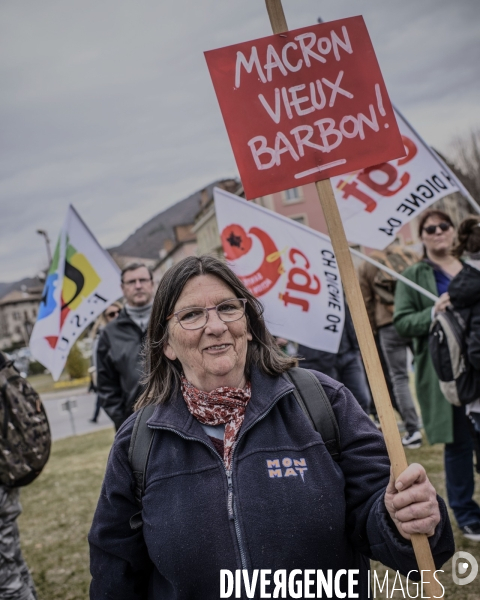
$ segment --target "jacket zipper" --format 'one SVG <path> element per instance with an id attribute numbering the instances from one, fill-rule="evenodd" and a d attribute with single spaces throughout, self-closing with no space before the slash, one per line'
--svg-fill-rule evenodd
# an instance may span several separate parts
<path id="1" fill-rule="evenodd" d="M 234 524 L 242 565 L 242 569 L 247 570 L 246 554 L 238 520 L 236 506 L 233 489 L 233 483 L 232 470 L 226 471 L 229 488 L 229 517 L 234 520 Z M 268 415 L 270 411 L 274 408 L 280 399 L 291 393 L 291 389 L 277 398 L 274 403 L 270 406 L 268 410 L 261 414 L 248 428 L 243 431 L 236 441 L 232 449 L 231 463 L 233 467 L 234 452 L 239 442 L 243 437 L 251 428 Z"/>
<path id="2" fill-rule="evenodd" d="M 218 457 L 221 462 L 225 472 L 227 479 L 228 490 L 227 495 L 227 509 L 229 520 L 234 520 L 234 527 L 242 565 L 242 569 L 247 569 L 246 562 L 246 558 L 241 535 L 240 529 L 236 515 L 233 488 L 232 475 L 231 471 L 227 470 L 224 463 L 223 458 L 219 455 L 217 451 L 204 441 L 198 438 L 185 436 L 177 430 L 169 427 L 158 427 L 149 425 L 152 429 L 172 431 L 185 440 L 197 441 L 203 444 Z"/>
<path id="3" fill-rule="evenodd" d="M 228 490 L 227 497 L 227 509 L 229 520 L 233 520 L 235 532 L 241 560 L 242 569 L 247 570 L 246 554 L 237 516 L 236 506 L 233 488 L 233 483 L 232 470 L 226 470 L 223 458 L 219 455 L 217 451 L 204 441 L 199 438 L 185 436 L 177 430 L 172 428 L 149 425 L 153 429 L 161 430 L 162 429 L 172 431 L 184 439 L 193 441 L 197 441 L 203 444 L 212 451 L 221 461 L 225 471 L 227 479 Z M 232 449 L 231 465 L 233 465 L 233 458 L 235 450 L 240 440 L 251 428 L 268 415 L 271 410 L 275 407 L 279 400 L 291 393 L 291 389 L 277 398 L 274 403 L 270 406 L 268 410 L 263 413 L 246 429 L 242 433 L 236 441 Z"/>
<path id="4" fill-rule="evenodd" d="M 227 479 L 228 483 L 228 507 L 229 517 L 234 523 L 234 527 L 240 554 L 242 569 L 247 570 L 247 564 L 245 551 L 243 541 L 241 534 L 239 523 L 236 514 L 236 508 L 234 496 L 233 491 L 232 472 L 226 470 Z"/>

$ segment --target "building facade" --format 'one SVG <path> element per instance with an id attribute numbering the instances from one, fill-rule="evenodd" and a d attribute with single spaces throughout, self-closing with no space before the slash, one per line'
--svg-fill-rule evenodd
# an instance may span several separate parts
<path id="1" fill-rule="evenodd" d="M 215 208 L 213 194 L 213 190 L 208 193 L 207 190 L 202 190 L 201 207 L 195 218 L 195 222 L 191 230 L 197 238 L 197 255 L 202 255 L 206 254 L 215 256 L 219 258 L 224 258 L 223 250 L 215 213 Z M 234 179 L 221 181 L 217 186 L 233 194 L 244 196 L 243 188 L 240 182 Z"/>
<path id="2" fill-rule="evenodd" d="M 14 346 L 27 346 L 37 317 L 38 311 L 42 296 L 42 291 L 38 289 L 22 290 L 15 290 L 0 299 L 0 349 L 5 349 Z"/>
<path id="3" fill-rule="evenodd" d="M 160 259 L 153 268 L 153 277 L 156 287 L 167 270 L 175 264 L 188 256 L 197 255 L 197 242 L 196 237 L 192 230 L 193 224 L 186 225 L 178 225 L 174 226 L 174 240 L 167 239 L 164 243 L 164 247 L 160 252 Z"/>
<path id="4" fill-rule="evenodd" d="M 195 217 L 193 224 L 179 225 L 174 227 L 174 239 L 168 239 L 160 251 L 160 259 L 154 267 L 154 280 L 157 285 L 169 268 L 187 256 L 192 255 L 212 255 L 223 259 L 224 255 L 216 217 L 213 195 L 214 185 L 244 198 L 244 191 L 240 181 L 235 179 L 224 179 L 210 185 L 199 192 L 200 208 Z M 328 229 L 315 185 L 308 184 L 251 200 L 255 203 L 327 235 Z M 434 204 L 431 208 L 438 208 L 450 214 L 456 226 L 472 211 L 467 201 L 459 194 L 452 194 Z M 413 250 L 419 252 L 418 217 L 400 229 L 397 235 L 402 245 L 411 246 Z M 372 250 L 358 246 L 353 246 L 366 254 L 370 254 Z M 354 263 L 357 267 L 362 261 L 354 256 Z"/>

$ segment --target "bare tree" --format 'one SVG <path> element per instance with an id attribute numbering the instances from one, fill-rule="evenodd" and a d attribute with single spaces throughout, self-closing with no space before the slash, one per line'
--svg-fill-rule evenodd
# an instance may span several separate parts
<path id="1" fill-rule="evenodd" d="M 480 203 L 480 127 L 470 130 L 469 134 L 462 136 L 458 136 L 451 142 L 451 148 L 449 166 L 453 163 L 456 173 L 476 201 Z"/>

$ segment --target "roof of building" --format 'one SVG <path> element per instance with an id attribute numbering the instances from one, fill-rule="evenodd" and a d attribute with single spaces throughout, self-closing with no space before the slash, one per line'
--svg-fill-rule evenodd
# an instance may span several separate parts
<path id="1" fill-rule="evenodd" d="M 42 292 L 37 290 L 33 291 L 13 290 L 0 299 L 0 306 L 11 304 L 19 304 L 25 302 L 37 302 L 41 300 L 42 296 Z"/>
<path id="2" fill-rule="evenodd" d="M 28 277 L 14 282 L 6 283 L 0 283 L 0 298 L 2 298 L 12 291 L 25 289 L 28 291 L 33 289 L 31 288 L 36 288 L 43 289 L 44 281 L 38 277 Z"/>

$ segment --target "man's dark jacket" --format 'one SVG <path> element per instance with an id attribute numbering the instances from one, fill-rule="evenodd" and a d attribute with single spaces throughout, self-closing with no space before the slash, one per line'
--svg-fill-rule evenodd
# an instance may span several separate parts
<path id="1" fill-rule="evenodd" d="M 332 460 L 321 436 L 312 426 L 292 394 L 293 385 L 283 377 L 268 377 L 254 368 L 251 376 L 252 394 L 233 453 L 231 471 L 227 473 L 222 459 L 197 419 L 191 415 L 180 392 L 174 394 L 166 404 L 157 407 L 147 424 L 156 430 L 146 471 L 146 488 L 143 500 L 143 529 L 131 530 L 129 520 L 139 510 L 134 497 L 135 483 L 127 455 L 136 416 L 130 417 L 118 431 L 108 462 L 105 478 L 90 534 L 92 584 L 90 591 L 91 600 L 161 600 L 219 599 L 220 569 L 248 569 L 251 578 L 253 569 L 322 569 L 326 577 L 328 570 L 359 569 L 360 589 L 356 586 L 360 600 L 367 599 L 368 558 L 372 558 L 404 573 L 417 568 L 412 545 L 399 535 L 385 508 L 384 494 L 389 478 L 390 465 L 382 435 L 343 385 L 315 371 L 332 405 L 340 429 L 341 455 L 339 462 Z M 438 568 L 454 553 L 454 541 L 445 505 L 440 498 L 441 521 L 429 541 Z M 343 576 L 340 582 L 345 592 L 347 577 Z"/>
<path id="2" fill-rule="evenodd" d="M 97 382 L 100 404 L 114 423 L 117 429 L 133 411 L 133 405 L 144 388 L 140 382 L 143 375 L 143 360 L 141 354 L 145 334 L 128 315 L 123 308 L 117 319 L 107 325 L 101 332 L 97 349 Z"/>

